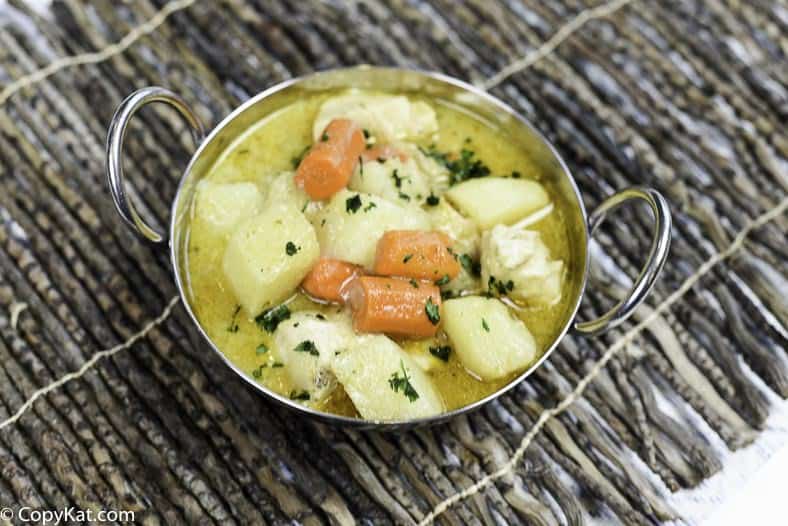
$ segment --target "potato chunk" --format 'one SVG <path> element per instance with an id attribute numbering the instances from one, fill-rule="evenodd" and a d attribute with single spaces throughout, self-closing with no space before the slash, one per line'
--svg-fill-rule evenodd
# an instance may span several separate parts
<path id="1" fill-rule="evenodd" d="M 301 189 L 296 186 L 294 179 L 294 173 L 289 171 L 284 171 L 274 175 L 269 175 L 263 176 L 258 179 L 258 183 L 264 196 L 264 208 L 269 208 L 273 206 L 290 206 L 300 211 L 312 203 L 308 195 Z"/>
<path id="2" fill-rule="evenodd" d="M 337 259 L 361 265 L 371 270 L 373 266 L 377 243 L 383 233 L 389 230 L 430 230 L 430 221 L 426 213 L 417 207 L 404 206 L 373 195 L 343 190 L 333 196 L 326 206 L 315 215 L 313 221 L 323 256 Z"/>
<path id="3" fill-rule="evenodd" d="M 498 299 L 478 296 L 468 296 L 445 301 L 443 305 L 443 327 L 452 343 L 459 359 L 467 369 L 484 380 L 493 380 L 523 369 L 533 361 L 537 352 L 535 340 L 523 322 L 511 314 L 507 306 Z"/>
<path id="4" fill-rule="evenodd" d="M 329 395 L 336 386 L 336 379 L 330 368 L 335 354 L 344 350 L 355 336 L 350 325 L 349 317 L 327 317 L 315 311 L 301 311 L 295 313 L 287 320 L 279 324 L 274 334 L 275 353 L 285 366 L 284 370 L 292 382 L 294 389 L 300 392 L 306 391 L 310 396 L 310 401 L 319 401 Z"/>
<path id="5" fill-rule="evenodd" d="M 217 235 L 224 236 L 231 232 L 240 221 L 256 213 L 262 204 L 262 197 L 256 186 L 252 183 L 245 182 L 229 183 L 217 183 L 202 179 L 197 185 L 196 198 L 196 216 Z"/>
<path id="6" fill-rule="evenodd" d="M 481 253 L 482 284 L 490 284 L 494 288 L 503 287 L 509 297 L 539 305 L 552 305 L 560 300 L 563 269 L 563 261 L 551 259 L 548 248 L 543 242 L 539 233 L 535 231 L 498 225 L 482 235 Z"/>
<path id="7" fill-rule="evenodd" d="M 359 163 L 349 183 L 348 187 L 353 190 L 367 193 L 382 197 L 396 203 L 405 204 L 420 203 L 431 193 L 426 178 L 412 158 L 404 161 L 394 156 L 382 162 L 376 160 Z"/>
<path id="8" fill-rule="evenodd" d="M 351 347 L 334 358 L 333 369 L 334 373 L 362 417 L 371 420 L 398 420 L 425 417 L 438 414 L 444 411 L 443 401 L 428 377 L 406 352 L 384 335 L 365 335 L 357 337 Z"/>
<path id="9" fill-rule="evenodd" d="M 248 315 L 255 316 L 264 309 L 280 303 L 291 294 L 318 259 L 320 251 L 314 229 L 301 212 L 291 207 L 271 207 L 242 222 L 230 237 L 223 259 L 223 270 L 234 294 Z"/>
<path id="10" fill-rule="evenodd" d="M 321 106 L 313 126 L 313 139 L 317 142 L 325 128 L 332 119 L 343 118 L 353 120 L 379 141 L 384 142 L 425 137 L 436 132 L 438 128 L 436 114 L 430 106 L 423 102 L 411 102 L 407 97 L 400 95 L 360 93 L 354 89 L 343 94 L 327 99 Z"/>
<path id="11" fill-rule="evenodd" d="M 485 177 L 465 181 L 453 187 L 446 193 L 446 197 L 463 213 L 474 221 L 481 231 L 492 227 L 497 224 L 512 224 L 533 212 L 540 209 L 549 204 L 550 200 L 548 195 L 544 188 L 537 182 L 528 180 L 496 177 Z"/>

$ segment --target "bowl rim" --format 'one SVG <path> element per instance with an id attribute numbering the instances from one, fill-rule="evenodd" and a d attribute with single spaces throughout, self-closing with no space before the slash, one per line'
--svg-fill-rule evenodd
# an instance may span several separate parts
<path id="1" fill-rule="evenodd" d="M 254 105 L 276 93 L 321 77 L 353 72 L 378 70 L 390 73 L 405 73 L 409 75 L 419 75 L 467 92 L 498 108 L 527 128 L 548 150 L 567 179 L 578 204 L 587 246 L 590 239 L 588 232 L 588 216 L 577 184 L 564 160 L 550 141 L 526 119 L 509 105 L 480 88 L 464 81 L 439 72 L 410 68 L 360 65 L 318 71 L 282 81 L 260 92 L 238 106 L 218 123 L 202 141 L 192 156 L 178 183 L 172 204 L 169 233 L 170 255 L 175 281 L 183 306 L 205 340 L 227 365 L 250 386 L 281 405 L 326 423 L 360 429 L 393 430 L 441 423 L 460 415 L 474 411 L 508 392 L 534 372 L 553 353 L 572 327 L 586 289 L 590 257 L 586 245 L 586 255 L 576 299 L 570 308 L 564 325 L 545 352 L 523 372 L 489 395 L 464 406 L 432 416 L 401 420 L 369 420 L 324 412 L 301 404 L 268 388 L 255 380 L 230 360 L 211 339 L 193 311 L 180 272 L 179 253 L 178 210 L 184 187 L 196 162 L 211 142 L 235 119 Z"/>

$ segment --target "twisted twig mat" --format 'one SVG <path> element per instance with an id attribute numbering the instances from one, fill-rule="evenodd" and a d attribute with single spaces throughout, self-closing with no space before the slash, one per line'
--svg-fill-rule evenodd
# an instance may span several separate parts
<path id="1" fill-rule="evenodd" d="M 784 124 L 788 118 L 788 8 L 783 1 L 674 1 L 616 0 L 608 3 L 432 0 L 295 1 L 107 0 L 48 2 L 15 0 L 0 4 L 0 503 L 12 508 L 135 510 L 138 523 L 155 524 L 361 523 L 552 524 L 696 522 L 728 488 L 729 472 L 746 473 L 786 439 L 788 380 L 788 215 L 788 141 Z M 103 179 L 103 141 L 112 110 L 127 93 L 142 85 L 162 84 L 182 93 L 207 123 L 216 123 L 242 100 L 281 80 L 314 70 L 359 63 L 392 64 L 438 70 L 476 83 L 512 104 L 549 137 L 568 161 L 590 208 L 614 190 L 634 184 L 654 185 L 669 198 L 675 215 L 672 256 L 650 301 L 624 329 L 596 339 L 568 338 L 540 371 L 498 402 L 442 426 L 396 435 L 360 433 L 316 425 L 269 404 L 242 385 L 198 339 L 177 302 L 166 256 L 134 238 L 115 216 Z M 127 171 L 149 215 L 165 225 L 179 172 L 193 147 L 181 121 L 165 108 L 144 111 L 127 138 Z M 648 214 L 629 208 L 604 225 L 594 252 L 610 254 L 580 313 L 588 319 L 610 306 L 621 291 L 620 276 L 634 274 L 648 248 Z"/>

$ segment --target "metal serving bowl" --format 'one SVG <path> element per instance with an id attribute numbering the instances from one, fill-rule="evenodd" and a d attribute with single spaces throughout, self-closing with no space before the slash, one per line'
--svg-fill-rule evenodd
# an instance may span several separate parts
<path id="1" fill-rule="evenodd" d="M 607 198 L 591 214 L 587 214 L 576 184 L 563 160 L 552 145 L 531 125 L 510 107 L 487 93 L 462 81 L 441 74 L 403 69 L 360 66 L 316 73 L 277 84 L 248 100 L 223 120 L 205 137 L 204 127 L 183 99 L 169 90 L 159 87 L 149 87 L 138 90 L 121 103 L 112 120 L 108 133 L 106 172 L 113 200 L 122 219 L 140 236 L 153 243 L 164 245 L 168 242 L 177 286 L 184 306 L 202 335 L 214 350 L 241 378 L 269 398 L 299 413 L 331 423 L 365 428 L 394 429 L 441 422 L 473 410 L 503 394 L 532 373 L 553 352 L 568 331 L 588 337 L 620 325 L 645 298 L 654 284 L 667 258 L 670 242 L 671 218 L 666 200 L 654 189 L 637 187 L 625 189 Z M 427 418 L 379 422 L 346 417 L 323 412 L 304 406 L 266 388 L 229 361 L 209 337 L 194 313 L 189 287 L 186 262 L 189 210 L 196 184 L 205 175 L 224 150 L 260 119 L 304 96 L 326 90 L 350 87 L 425 95 L 445 100 L 471 111 L 500 129 L 504 135 L 521 146 L 538 168 L 544 181 L 551 181 L 558 190 L 563 209 L 568 212 L 568 232 L 572 249 L 572 261 L 568 262 L 572 278 L 565 293 L 571 295 L 570 307 L 566 313 L 564 326 L 539 359 L 509 383 L 488 396 L 461 408 Z M 145 222 L 126 193 L 122 163 L 122 151 L 125 132 L 131 118 L 142 107 L 151 102 L 164 102 L 174 107 L 187 121 L 199 146 L 190 161 L 180 181 L 172 207 L 169 233 L 159 232 Z M 651 208 L 654 218 L 653 239 L 645 265 L 625 299 L 599 318 L 591 321 L 574 321 L 584 293 L 588 274 L 588 245 L 591 237 L 610 211 L 627 201 L 644 200 Z"/>

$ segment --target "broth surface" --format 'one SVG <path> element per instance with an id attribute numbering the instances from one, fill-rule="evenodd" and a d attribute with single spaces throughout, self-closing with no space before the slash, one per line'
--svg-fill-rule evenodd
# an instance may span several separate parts
<path id="1" fill-rule="evenodd" d="M 570 285 L 582 271 L 574 261 L 567 224 L 567 205 L 550 182 L 541 177 L 525 151 L 494 126 L 463 109 L 441 100 L 423 98 L 436 110 L 440 132 L 436 138 L 419 145 L 426 148 L 432 145 L 443 152 L 458 152 L 465 147 L 471 148 L 490 169 L 493 176 L 519 172 L 522 178 L 537 180 L 546 188 L 555 206 L 551 214 L 528 228 L 539 232 L 552 257 L 565 262 L 561 301 L 549 307 L 530 307 L 515 311 L 532 333 L 539 350 L 537 360 L 554 341 L 565 324 L 575 301 Z M 237 308 L 237 302 L 221 269 L 226 240 L 210 233 L 192 211 L 188 227 L 187 273 L 189 282 L 187 288 L 195 314 L 211 339 L 230 361 L 246 374 L 286 397 L 293 389 L 288 377 L 272 352 L 257 352 L 261 343 L 273 349 L 273 335 L 261 330 L 253 319 Z M 301 99 L 265 118 L 227 148 L 205 177 L 217 182 L 254 182 L 262 186 L 283 171 L 293 170 L 292 161 L 312 143 L 312 123 L 320 105 L 332 93 L 324 93 Z M 465 370 L 453 352 L 447 364 L 428 373 L 449 410 L 460 408 L 493 393 L 518 375 L 520 371 L 494 381 L 481 381 Z M 350 400 L 339 386 L 327 400 L 309 405 L 316 409 L 348 416 L 358 416 Z M 286 303 L 292 312 L 307 309 L 325 312 L 341 310 L 341 306 L 316 303 L 299 291 Z M 394 338 L 408 353 L 428 355 L 428 349 L 437 339 L 407 340 Z M 437 341 L 446 340 L 439 332 Z M 418 99 L 408 93 L 410 100 Z"/>

